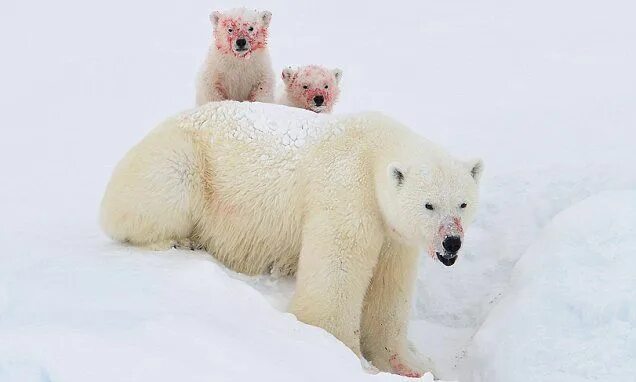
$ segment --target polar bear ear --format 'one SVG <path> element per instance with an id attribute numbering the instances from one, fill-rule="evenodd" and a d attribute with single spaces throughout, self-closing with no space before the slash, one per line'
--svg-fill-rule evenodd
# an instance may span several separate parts
<path id="1" fill-rule="evenodd" d="M 222 16 L 221 12 L 217 11 L 215 11 L 211 13 L 209 17 L 212 24 L 215 28 L 217 26 L 219 21 Z"/>
<path id="2" fill-rule="evenodd" d="M 387 174 L 394 184 L 398 187 L 402 186 L 405 180 L 406 173 L 402 165 L 396 162 L 394 162 L 388 165 Z"/>
<path id="3" fill-rule="evenodd" d="M 340 81 L 342 76 L 342 70 L 338 68 L 334 69 L 333 68 L 332 73 L 333 73 L 336 80 L 336 84 L 339 84 Z"/>
<path id="4" fill-rule="evenodd" d="M 260 13 L 262 20 L 264 26 L 267 27 L 269 26 L 271 20 L 272 14 L 270 11 L 264 11 Z"/>
<path id="5" fill-rule="evenodd" d="M 287 86 L 293 82 L 293 80 L 296 76 L 297 72 L 297 70 L 290 67 L 286 67 L 282 72 L 281 76 L 283 81 Z"/>
<path id="6" fill-rule="evenodd" d="M 483 170 L 483 162 L 481 159 L 477 159 L 469 162 L 470 173 L 477 183 L 479 183 Z"/>

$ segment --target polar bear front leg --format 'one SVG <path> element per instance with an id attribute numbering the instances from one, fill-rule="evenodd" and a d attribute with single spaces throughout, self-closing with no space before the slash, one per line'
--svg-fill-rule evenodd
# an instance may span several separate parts
<path id="1" fill-rule="evenodd" d="M 253 87 L 248 97 L 248 101 L 255 102 L 274 103 L 274 87 L 273 82 L 269 79 L 263 79 Z"/>
<path id="2" fill-rule="evenodd" d="M 407 247 L 388 239 L 384 244 L 369 289 L 365 298 L 361 327 L 362 333 L 361 345 L 364 356 L 381 370 L 411 377 L 421 377 L 425 371 L 426 365 L 421 365 L 415 358 L 408 349 L 407 334 L 408 320 L 410 311 L 412 292 L 416 275 L 418 252 L 416 248 Z"/>
<path id="3" fill-rule="evenodd" d="M 291 311 L 303 322 L 323 328 L 340 340 L 360 357 L 360 322 L 364 297 L 373 273 L 373 268 L 377 260 L 381 247 L 381 242 L 373 229 L 365 229 L 362 225 L 351 226 L 336 224 L 342 219 L 324 214 L 320 217 L 315 217 L 306 223 L 303 232 L 303 239 L 297 274 L 297 282 L 296 291 L 291 304 Z M 349 220 L 356 223 L 363 221 L 359 219 Z"/>
<path id="4" fill-rule="evenodd" d="M 200 106 L 209 102 L 216 102 L 230 99 L 227 89 L 224 83 L 223 78 L 219 75 L 210 75 L 206 73 L 202 77 L 197 85 L 196 101 L 196 105 Z"/>

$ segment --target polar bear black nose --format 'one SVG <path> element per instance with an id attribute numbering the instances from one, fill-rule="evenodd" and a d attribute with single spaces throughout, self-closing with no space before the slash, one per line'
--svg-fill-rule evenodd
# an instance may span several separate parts
<path id="1" fill-rule="evenodd" d="M 320 96 L 315 96 L 314 99 L 313 99 L 316 105 L 317 106 L 321 106 L 324 102 L 324 97 L 319 95 Z"/>
<path id="2" fill-rule="evenodd" d="M 444 249 L 450 254 L 454 254 L 458 252 L 461 246 L 461 238 L 458 236 L 449 236 L 444 239 L 442 244 Z"/>
<path id="3" fill-rule="evenodd" d="M 243 47 L 246 45 L 246 39 L 242 38 L 236 40 L 236 44 L 237 46 L 242 48 Z"/>

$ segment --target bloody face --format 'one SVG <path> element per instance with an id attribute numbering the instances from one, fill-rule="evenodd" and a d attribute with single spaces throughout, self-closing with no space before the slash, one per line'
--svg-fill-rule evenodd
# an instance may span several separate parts
<path id="1" fill-rule="evenodd" d="M 268 29 L 260 19 L 250 20 L 243 17 L 231 17 L 221 16 L 214 31 L 216 48 L 222 53 L 227 54 L 232 54 L 236 57 L 241 58 L 249 58 L 253 52 L 257 51 L 265 47 L 267 43 Z"/>
<path id="2" fill-rule="evenodd" d="M 334 72 L 325 68 L 317 66 L 305 66 L 289 74 L 290 78 L 285 78 L 285 72 L 283 74 L 286 85 L 288 96 L 296 105 L 318 113 L 323 112 L 331 112 L 339 94 L 338 80 Z"/>

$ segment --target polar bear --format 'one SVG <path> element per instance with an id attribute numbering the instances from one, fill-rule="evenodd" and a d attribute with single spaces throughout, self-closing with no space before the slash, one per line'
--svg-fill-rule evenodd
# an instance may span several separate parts
<path id="1" fill-rule="evenodd" d="M 340 90 L 339 84 L 342 76 L 342 70 L 338 69 L 328 69 L 324 67 L 315 65 L 308 65 L 295 68 L 289 67 L 283 70 L 281 74 L 284 85 L 277 93 L 276 103 L 305 109 L 313 111 L 317 113 L 323 112 L 330 113 L 339 96 Z"/>
<path id="2" fill-rule="evenodd" d="M 478 184 L 482 168 L 481 161 L 460 161 L 392 119 L 375 112 L 344 116 L 324 115 L 282 105 L 226 101 L 204 105 L 166 120 L 132 148 L 115 168 L 101 204 L 101 225 L 107 234 L 119 241 L 157 250 L 179 246 L 204 248 L 229 268 L 250 275 L 272 272 L 297 275 L 297 287 L 289 310 L 304 322 L 322 327 L 381 370 L 412 376 L 421 376 L 426 368 L 410 353 L 407 344 L 407 326 L 419 249 L 425 247 L 431 256 L 449 267 L 455 262 L 462 243 L 463 229 L 471 222 L 478 203 Z"/>
<path id="3" fill-rule="evenodd" d="M 268 28 L 270 23 L 272 14 L 268 11 L 259 11 L 237 8 L 224 12 L 215 11 L 210 16 L 214 31 L 214 42 L 210 48 L 207 56 L 198 76 L 196 90 L 196 104 L 201 105 L 207 102 L 225 100 L 273 102 L 275 80 L 267 45 Z"/>

